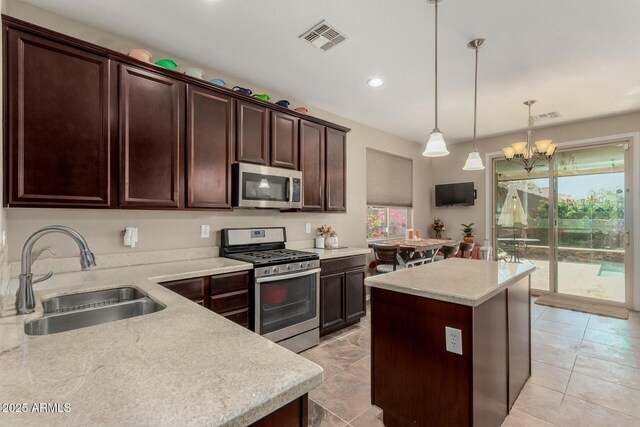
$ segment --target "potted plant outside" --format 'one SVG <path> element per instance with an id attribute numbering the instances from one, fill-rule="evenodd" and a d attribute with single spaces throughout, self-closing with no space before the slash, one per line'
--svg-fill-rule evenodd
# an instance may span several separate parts
<path id="1" fill-rule="evenodd" d="M 461 231 L 462 231 L 464 235 L 463 239 L 465 243 L 470 243 L 474 242 L 475 238 L 473 234 L 474 233 L 474 229 L 473 227 L 474 223 L 471 223 L 467 224 L 461 224 L 462 228 Z"/>

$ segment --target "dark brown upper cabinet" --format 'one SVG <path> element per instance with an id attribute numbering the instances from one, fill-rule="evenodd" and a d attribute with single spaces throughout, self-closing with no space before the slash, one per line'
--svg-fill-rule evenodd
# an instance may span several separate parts
<path id="1" fill-rule="evenodd" d="M 319 124 L 305 120 L 300 120 L 300 169 L 303 175 L 303 203 L 302 210 L 311 211 L 319 211 L 324 210 L 325 150 L 325 127 Z"/>
<path id="2" fill-rule="evenodd" d="M 271 111 L 271 166 L 298 170 L 299 122 L 299 118 L 277 111 Z"/>
<path id="3" fill-rule="evenodd" d="M 326 182 L 325 189 L 325 210 L 332 211 L 342 212 L 346 211 L 346 133 L 342 131 L 330 128 L 326 128 L 326 146 L 325 150 L 326 162 L 326 167 L 325 178 Z"/>
<path id="4" fill-rule="evenodd" d="M 237 132 L 236 161 L 253 163 L 264 165 L 268 165 L 269 161 L 269 109 L 260 105 L 240 100 L 237 103 Z"/>
<path id="5" fill-rule="evenodd" d="M 117 103 L 117 93 L 114 79 L 115 67 L 109 59 L 14 29 L 5 27 L 5 138 L 5 203 L 11 206 L 103 207 L 114 207 L 116 202 L 117 170 Z"/>
<path id="6" fill-rule="evenodd" d="M 200 208 L 231 208 L 231 175 L 230 168 L 233 155 L 234 139 L 233 112 L 234 101 L 231 97 L 222 95 L 205 89 L 189 85 L 187 91 L 187 137 L 186 148 L 187 170 L 187 207 Z"/>
<path id="7" fill-rule="evenodd" d="M 182 165 L 184 148 L 185 84 L 179 81 L 129 65 L 120 65 L 119 109 L 120 121 L 120 207 L 177 208 L 184 206 L 184 169 Z"/>

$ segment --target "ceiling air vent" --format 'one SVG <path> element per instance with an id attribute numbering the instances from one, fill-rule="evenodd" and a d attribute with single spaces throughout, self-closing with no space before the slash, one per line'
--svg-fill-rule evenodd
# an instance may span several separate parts
<path id="1" fill-rule="evenodd" d="M 299 38 L 302 38 L 317 47 L 325 51 L 327 51 L 347 39 L 346 36 L 334 27 L 323 20 L 309 30 L 302 34 Z"/>
<path id="2" fill-rule="evenodd" d="M 554 112 L 545 113 L 543 114 L 537 115 L 533 117 L 535 121 L 543 121 L 560 118 L 560 114 L 559 113 L 554 111 Z"/>

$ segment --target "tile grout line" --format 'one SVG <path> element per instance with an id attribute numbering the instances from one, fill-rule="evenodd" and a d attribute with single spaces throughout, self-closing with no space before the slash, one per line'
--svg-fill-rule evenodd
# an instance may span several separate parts
<path id="1" fill-rule="evenodd" d="M 350 423 L 346 421 L 334 413 L 330 411 L 330 410 L 323 406 L 319 403 L 315 401 L 313 401 L 316 405 L 320 406 L 323 410 L 330 414 L 334 416 L 346 424 L 348 424 Z M 310 400 L 312 400 L 311 398 Z"/>
<path id="2" fill-rule="evenodd" d="M 370 406 L 355 417 L 349 421 L 348 420 L 348 424 L 352 423 L 354 421 L 359 417 L 369 410 L 369 409 L 374 406 L 371 404 Z"/>

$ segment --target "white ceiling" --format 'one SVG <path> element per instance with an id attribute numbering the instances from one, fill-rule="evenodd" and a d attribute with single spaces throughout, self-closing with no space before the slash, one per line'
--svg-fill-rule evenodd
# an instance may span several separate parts
<path id="1" fill-rule="evenodd" d="M 423 0 L 186 0 L 178 1 L 136 0 L 25 0 L 34 5 L 179 56 L 298 99 L 311 105 L 420 143 L 425 143 L 433 126 L 433 27 L 434 7 Z M 521 103 L 530 97 L 539 101 L 534 107 L 534 115 L 557 110 L 563 117 L 543 123 L 549 124 L 640 110 L 640 1 L 564 0 L 447 0 L 440 4 L 440 128 L 450 143 L 470 139 L 472 132 L 474 54 L 466 45 L 472 38 L 485 37 L 488 43 L 480 51 L 478 135 L 487 136 L 522 129 L 526 124 L 526 109 Z M 325 54 L 297 37 L 323 18 L 345 33 L 349 39 Z M 386 84 L 375 89 L 366 85 L 367 78 L 381 76 Z"/>

